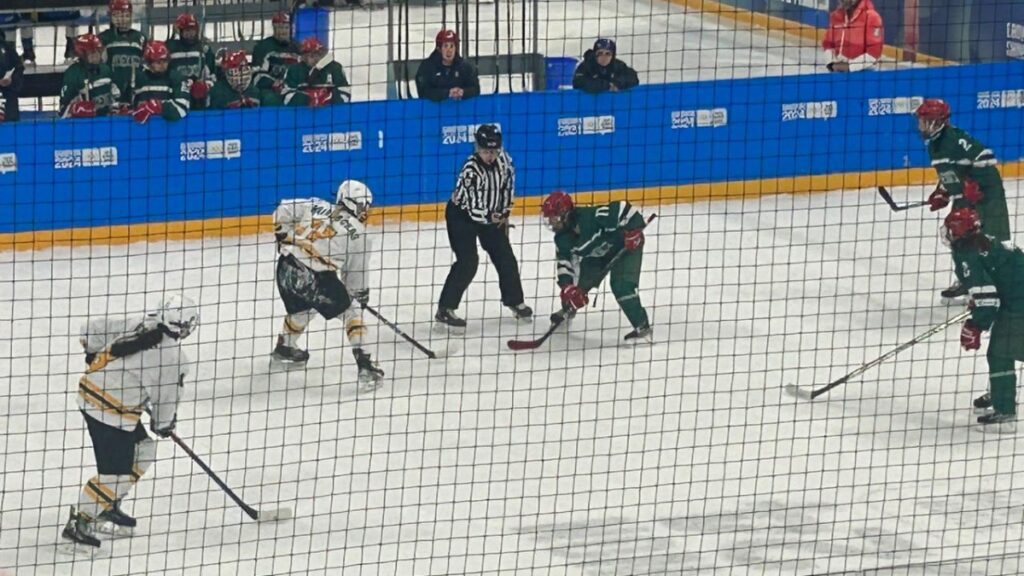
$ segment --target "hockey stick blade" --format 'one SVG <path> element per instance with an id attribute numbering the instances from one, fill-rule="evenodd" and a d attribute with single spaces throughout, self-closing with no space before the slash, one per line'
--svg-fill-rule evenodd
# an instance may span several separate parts
<path id="1" fill-rule="evenodd" d="M 879 194 L 889 207 L 895 212 L 902 211 L 917 207 L 923 206 L 928 204 L 928 200 L 922 201 L 917 201 L 902 205 L 897 205 L 888 190 L 882 186 L 878 186 L 877 190 Z"/>
<path id="2" fill-rule="evenodd" d="M 530 341 L 516 340 L 508 340 L 507 345 L 511 350 L 516 351 L 532 350 L 540 347 L 547 338 L 543 337 L 539 339 Z"/>
<path id="3" fill-rule="evenodd" d="M 275 509 L 258 511 L 256 516 L 254 519 L 258 522 L 272 522 L 286 520 L 293 518 L 293 512 L 291 508 L 279 508 Z"/>
<path id="4" fill-rule="evenodd" d="M 807 400 L 813 399 L 812 393 L 811 391 L 793 384 L 786 384 L 784 387 L 784 391 L 788 394 L 797 398 Z"/>

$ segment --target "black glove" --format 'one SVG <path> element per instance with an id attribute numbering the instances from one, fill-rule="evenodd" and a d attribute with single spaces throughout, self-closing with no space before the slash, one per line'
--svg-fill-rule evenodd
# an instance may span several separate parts
<path id="1" fill-rule="evenodd" d="M 356 290 L 352 295 L 353 299 L 361 305 L 364 306 L 368 305 L 370 294 L 370 288 L 363 288 L 365 289 Z"/>
<path id="2" fill-rule="evenodd" d="M 157 436 L 164 439 L 169 438 L 176 428 L 176 413 L 169 423 L 161 427 L 157 427 L 157 424 L 154 420 L 151 424 L 153 433 Z"/>
<path id="3" fill-rule="evenodd" d="M 504 212 L 492 212 L 489 216 L 489 220 L 495 225 L 499 227 L 504 227 L 508 225 L 508 221 L 510 214 L 509 210 Z"/>

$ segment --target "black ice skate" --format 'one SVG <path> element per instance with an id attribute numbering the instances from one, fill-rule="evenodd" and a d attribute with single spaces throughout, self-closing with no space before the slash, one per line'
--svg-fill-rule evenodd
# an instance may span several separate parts
<path id="1" fill-rule="evenodd" d="M 68 37 L 66 40 L 66 47 L 64 55 L 64 63 L 68 65 L 74 63 L 77 58 L 77 55 L 74 48 L 74 38 Z"/>
<path id="2" fill-rule="evenodd" d="M 653 329 L 649 324 L 645 324 L 624 335 L 624 342 L 631 344 L 653 344 Z"/>
<path id="3" fill-rule="evenodd" d="M 467 324 L 465 320 L 457 316 L 453 310 L 448 308 L 439 307 L 435 315 L 435 319 L 438 323 L 439 326 L 457 329 L 465 329 Z"/>
<path id="4" fill-rule="evenodd" d="M 524 303 L 507 307 L 511 312 L 515 319 L 522 321 L 528 321 L 532 319 L 533 315 L 533 310 Z"/>
<path id="5" fill-rule="evenodd" d="M 358 381 L 360 386 L 368 390 L 372 390 L 381 387 L 385 373 L 372 359 L 370 355 L 357 347 L 353 352 L 358 369 Z"/>
<path id="6" fill-rule="evenodd" d="M 132 536 L 137 525 L 136 519 L 126 514 L 120 508 L 120 501 L 116 501 L 111 508 L 100 513 L 95 524 L 95 532 L 108 534 L 114 537 L 128 537 Z"/>
<path id="7" fill-rule="evenodd" d="M 1004 434 L 1012 434 L 1016 432 L 1016 414 L 1006 414 L 994 411 L 977 418 L 978 428 L 983 432 L 988 432 Z"/>
<path id="8" fill-rule="evenodd" d="M 560 310 L 552 313 L 550 317 L 550 321 L 552 324 L 561 323 L 565 321 L 571 320 L 575 317 L 577 313 L 576 309 L 571 308 L 567 310 Z"/>
<path id="9" fill-rule="evenodd" d="M 79 512 L 72 506 L 70 516 L 61 535 L 66 545 L 61 549 L 70 554 L 91 554 L 100 550 L 101 542 L 93 534 L 93 529 L 91 525 L 91 521 L 86 515 Z"/>
<path id="10" fill-rule="evenodd" d="M 32 39 L 24 38 L 22 40 L 22 60 L 25 65 L 34 65 L 36 61 L 36 55 L 34 51 L 34 44 Z"/>
<path id="11" fill-rule="evenodd" d="M 975 413 L 980 416 L 988 413 L 992 408 L 992 402 L 990 393 L 986 393 L 974 399 L 973 404 Z"/>
<path id="12" fill-rule="evenodd" d="M 307 351 L 287 346 L 282 337 L 279 337 L 275 348 L 272 354 L 274 359 L 284 364 L 305 364 L 309 359 L 309 354 Z"/>
<path id="13" fill-rule="evenodd" d="M 955 280 L 953 284 L 940 292 L 941 301 L 946 304 L 952 304 L 961 302 L 964 297 L 969 293 L 967 288 L 958 280 Z"/>

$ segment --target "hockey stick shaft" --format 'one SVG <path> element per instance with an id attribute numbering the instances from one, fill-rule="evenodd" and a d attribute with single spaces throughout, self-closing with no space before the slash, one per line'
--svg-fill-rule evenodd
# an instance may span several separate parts
<path id="1" fill-rule="evenodd" d="M 259 512 L 244 502 L 231 488 L 227 486 L 211 468 L 186 444 L 181 439 L 177 434 L 172 432 L 170 436 L 175 443 L 225 492 L 249 517 L 255 520 L 259 520 Z"/>
<path id="2" fill-rule="evenodd" d="M 893 211 L 901 211 L 930 204 L 927 200 L 913 202 L 902 205 L 897 205 L 889 192 L 885 187 L 879 186 L 877 189 L 879 194 L 882 198 Z"/>
<path id="3" fill-rule="evenodd" d="M 372 307 L 363 303 L 361 307 L 379 320 L 382 323 L 392 330 L 410 344 L 430 358 L 435 359 L 438 357 L 436 353 L 423 345 L 405 332 L 398 326 L 384 317 L 376 310 Z"/>
<path id="4" fill-rule="evenodd" d="M 909 341 L 904 343 L 848 374 L 819 389 L 813 391 L 810 396 L 813 399 L 854 378 L 905 350 L 944 330 L 951 325 L 967 319 L 970 315 L 972 311 L 968 310 L 947 320 L 940 324 L 933 327 Z"/>

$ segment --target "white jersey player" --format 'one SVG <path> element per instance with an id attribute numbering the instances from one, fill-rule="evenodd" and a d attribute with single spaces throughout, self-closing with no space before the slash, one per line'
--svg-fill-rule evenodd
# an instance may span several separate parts
<path id="1" fill-rule="evenodd" d="M 366 184 L 348 179 L 338 188 L 335 204 L 319 198 L 283 200 L 273 214 L 279 257 L 276 270 L 276 282 L 287 313 L 273 355 L 278 361 L 289 363 L 305 363 L 309 357 L 308 352 L 297 347 L 297 341 L 316 312 L 327 320 L 343 315 L 347 335 L 359 372 L 359 382 L 366 387 L 379 387 L 385 374 L 362 347 L 366 332 L 359 309 L 353 305 L 353 300 L 365 305 L 370 295 L 365 276 L 370 244 L 365 232 L 365 223 L 372 200 L 372 194 Z"/>
<path id="2" fill-rule="evenodd" d="M 80 340 L 85 352 L 88 367 L 78 382 L 78 403 L 92 440 L 98 473 L 86 482 L 77 506 L 71 508 L 71 516 L 62 533 L 63 539 L 86 550 L 96 550 L 101 546 L 95 532 L 108 532 L 116 535 L 130 535 L 137 522 L 121 510 L 120 503 L 156 458 L 156 443 L 147 433 L 141 422 L 143 412 L 150 412 L 152 432 L 162 438 L 170 437 L 176 426 L 178 402 L 188 371 L 189 361 L 181 349 L 181 343 L 198 325 L 198 309 L 192 301 L 180 295 L 172 295 L 165 300 L 157 311 L 140 317 L 97 317 L 86 322 Z"/>

